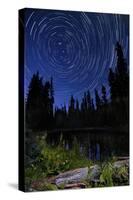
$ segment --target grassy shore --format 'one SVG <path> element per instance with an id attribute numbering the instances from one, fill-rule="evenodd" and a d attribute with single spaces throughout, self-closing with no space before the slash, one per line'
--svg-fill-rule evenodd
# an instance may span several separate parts
<path id="1" fill-rule="evenodd" d="M 76 139 L 74 140 L 73 144 L 73 148 L 70 150 L 66 150 L 64 147 L 64 142 L 61 136 L 58 146 L 53 146 L 55 147 L 49 146 L 46 142 L 46 136 L 36 137 L 36 147 L 32 153 L 31 157 L 26 157 L 25 166 L 25 190 L 29 192 L 32 187 L 33 183 L 36 183 L 34 189 L 38 191 L 43 190 L 52 190 L 63 189 L 64 187 L 65 186 L 59 187 L 57 187 L 57 185 L 50 181 L 54 177 L 60 174 L 60 173 L 68 171 L 74 169 L 86 167 L 91 168 L 91 166 L 98 165 L 100 168 L 100 172 L 98 176 L 98 181 L 90 181 L 89 178 L 89 172 L 88 174 L 88 178 L 84 181 L 85 183 L 85 187 L 102 187 L 107 186 L 128 185 L 129 183 L 129 176 L 128 167 L 124 166 L 118 167 L 120 168 L 115 168 L 113 167 L 113 163 L 118 159 L 114 157 L 112 157 L 108 160 L 102 162 L 92 161 L 85 157 L 85 155 L 81 154 L 79 149 L 80 149 Z"/>

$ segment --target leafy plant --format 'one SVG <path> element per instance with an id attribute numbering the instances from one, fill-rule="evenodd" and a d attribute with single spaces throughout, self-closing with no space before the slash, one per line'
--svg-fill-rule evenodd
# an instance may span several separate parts
<path id="1" fill-rule="evenodd" d="M 108 164 L 105 164 L 102 170 L 102 172 L 100 176 L 100 183 L 104 186 L 113 186 L 113 181 L 112 177 L 113 173 L 113 168 L 111 163 L 106 163 Z"/>
<path id="2" fill-rule="evenodd" d="M 113 181 L 115 185 L 128 185 L 129 183 L 129 175 L 128 168 L 126 166 L 122 166 L 122 167 L 114 169 L 113 177 Z"/>

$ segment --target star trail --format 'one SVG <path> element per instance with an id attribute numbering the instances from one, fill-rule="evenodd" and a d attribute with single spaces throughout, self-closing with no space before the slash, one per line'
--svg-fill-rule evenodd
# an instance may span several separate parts
<path id="1" fill-rule="evenodd" d="M 110 66 L 113 70 L 116 64 L 115 45 L 118 40 L 123 48 L 125 57 L 128 64 L 129 50 L 129 15 L 111 14 L 92 13 L 86 12 L 63 11 L 53 10 L 27 9 L 25 16 L 25 87 L 25 93 L 27 92 L 28 86 L 31 79 L 32 75 L 38 71 L 43 78 L 44 76 L 44 81 L 53 77 L 55 98 L 55 105 L 59 106 L 67 102 L 72 94 L 80 100 L 84 92 L 89 89 L 93 97 L 94 91 L 97 88 L 99 92 L 103 83 L 106 87 L 108 96 L 109 96 L 108 77 L 108 73 Z"/>

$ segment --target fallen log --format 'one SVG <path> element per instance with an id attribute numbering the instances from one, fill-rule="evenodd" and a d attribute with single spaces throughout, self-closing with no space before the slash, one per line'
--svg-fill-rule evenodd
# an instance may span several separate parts
<path id="1" fill-rule="evenodd" d="M 127 156 L 118 156 L 117 159 L 118 161 L 123 160 L 129 160 L 129 157 Z"/>
<path id="2" fill-rule="evenodd" d="M 73 170 L 68 171 L 60 174 L 55 178 L 55 183 L 57 186 L 64 185 L 71 183 L 71 184 L 76 183 L 78 183 L 82 181 L 87 179 L 88 175 L 88 167 L 84 167 L 86 168 L 80 168 Z"/>
<path id="3" fill-rule="evenodd" d="M 86 188 L 86 184 L 84 183 L 76 183 L 72 184 L 66 184 L 64 188 L 65 189 L 75 189 Z"/>

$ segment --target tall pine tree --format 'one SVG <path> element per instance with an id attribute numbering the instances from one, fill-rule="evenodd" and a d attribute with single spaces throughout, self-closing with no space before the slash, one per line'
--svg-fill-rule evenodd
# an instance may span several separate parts
<path id="1" fill-rule="evenodd" d="M 95 88 L 95 97 L 96 109 L 99 110 L 101 106 L 101 100 L 97 90 Z"/>
<path id="2" fill-rule="evenodd" d="M 28 128 L 35 129 L 41 127 L 41 121 L 43 109 L 43 103 L 42 99 L 43 93 L 43 86 L 42 79 L 39 75 L 39 72 L 35 73 L 37 74 L 33 74 L 33 76 L 29 85 L 29 88 L 27 96 L 26 105 L 26 120 Z"/>

